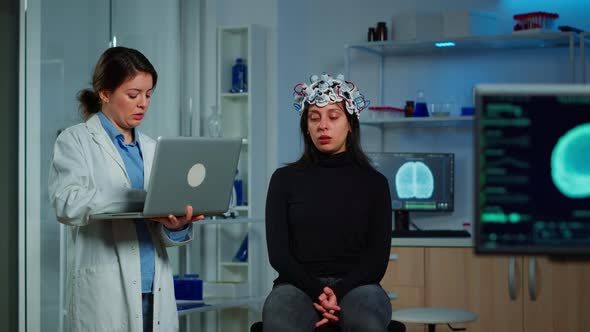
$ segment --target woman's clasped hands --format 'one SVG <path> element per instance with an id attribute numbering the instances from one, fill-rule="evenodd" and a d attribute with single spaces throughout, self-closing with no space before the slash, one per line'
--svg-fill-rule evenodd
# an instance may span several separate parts
<path id="1" fill-rule="evenodd" d="M 318 296 L 319 303 L 313 303 L 316 310 L 322 314 L 323 318 L 315 324 L 317 328 L 330 322 L 338 322 L 339 318 L 338 318 L 337 314 L 341 309 L 338 305 L 337 298 L 333 290 L 329 287 L 324 287 L 323 293 Z"/>

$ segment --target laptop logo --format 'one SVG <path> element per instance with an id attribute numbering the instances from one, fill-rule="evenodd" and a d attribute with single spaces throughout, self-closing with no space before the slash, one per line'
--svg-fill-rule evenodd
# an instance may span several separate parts
<path id="1" fill-rule="evenodd" d="M 195 187 L 199 186 L 204 180 L 206 176 L 206 169 L 204 165 L 200 163 L 197 163 L 190 168 L 187 175 L 187 181 L 189 185 L 190 186 L 194 188 Z"/>

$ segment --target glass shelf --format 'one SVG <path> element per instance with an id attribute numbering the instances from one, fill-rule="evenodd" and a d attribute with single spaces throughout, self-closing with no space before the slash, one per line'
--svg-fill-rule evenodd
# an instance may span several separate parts
<path id="1" fill-rule="evenodd" d="M 206 298 L 202 301 L 184 301 L 178 300 L 176 305 L 186 306 L 195 305 L 199 305 L 198 307 L 183 309 L 178 310 L 178 315 L 181 316 L 188 315 L 193 313 L 224 309 L 235 308 L 256 305 L 261 305 L 265 299 L 260 297 L 240 297 L 236 298 Z"/>
<path id="2" fill-rule="evenodd" d="M 569 44 L 580 39 L 574 32 L 529 32 L 503 35 L 462 37 L 452 38 L 443 38 L 436 40 L 430 40 L 426 41 L 420 40 L 394 41 L 369 42 L 350 44 L 344 46 L 347 48 L 360 50 L 383 56 L 392 55 L 400 55 L 433 54 L 458 51 L 470 50 L 493 49 L 520 49 L 543 48 L 556 48 L 574 46 Z M 434 44 L 438 42 L 452 42 L 456 45 L 452 47 L 438 47 Z"/>
<path id="3" fill-rule="evenodd" d="M 245 212 L 249 210 L 249 206 L 247 205 L 242 205 L 240 206 L 235 206 L 233 209 L 236 211 L 240 211 Z"/>
<path id="4" fill-rule="evenodd" d="M 206 219 L 193 223 L 196 226 L 202 225 L 221 224 L 240 224 L 259 223 L 264 222 L 264 218 L 220 218 L 216 219 Z"/>
<path id="5" fill-rule="evenodd" d="M 248 267 L 249 265 L 249 263 L 247 262 L 221 262 L 220 265 L 226 267 Z"/>
<path id="6" fill-rule="evenodd" d="M 244 98 L 248 97 L 248 92 L 235 93 L 227 92 L 225 93 L 221 93 L 221 97 L 226 98 Z"/>
<path id="7" fill-rule="evenodd" d="M 403 127 L 467 127 L 472 125 L 474 120 L 474 116 L 463 116 L 459 117 L 415 117 L 401 118 L 389 120 L 369 120 L 360 122 L 361 125 L 368 125 L 382 128 Z"/>

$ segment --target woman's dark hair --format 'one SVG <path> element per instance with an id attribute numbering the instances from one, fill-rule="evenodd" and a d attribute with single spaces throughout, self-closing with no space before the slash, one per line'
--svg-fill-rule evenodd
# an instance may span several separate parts
<path id="1" fill-rule="evenodd" d="M 360 139 L 360 124 L 357 116 L 347 112 L 343 101 L 340 105 L 350 125 L 351 129 L 346 138 L 346 150 L 351 156 L 355 163 L 364 168 L 372 168 L 368 158 L 361 148 Z M 288 164 L 288 166 L 301 167 L 305 167 L 316 163 L 319 159 L 319 154 L 321 153 L 315 146 L 308 131 L 308 114 L 309 104 L 306 103 L 300 117 L 300 129 L 304 144 L 304 150 L 302 156 L 297 161 Z"/>
<path id="2" fill-rule="evenodd" d="M 153 83 L 153 88 L 155 88 L 157 81 L 157 73 L 155 69 L 148 59 L 140 52 L 134 49 L 123 47 L 113 47 L 106 50 L 101 56 L 97 62 L 94 71 L 92 81 L 92 89 L 84 89 L 78 92 L 79 108 L 84 120 L 101 110 L 101 101 L 98 93 L 101 91 L 107 91 L 112 92 L 126 81 L 136 76 L 138 73 L 143 72 L 151 75 Z"/>

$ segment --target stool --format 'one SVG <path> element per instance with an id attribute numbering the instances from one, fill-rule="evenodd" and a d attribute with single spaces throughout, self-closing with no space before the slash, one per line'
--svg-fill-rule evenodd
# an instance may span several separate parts
<path id="1" fill-rule="evenodd" d="M 419 323 L 428 325 L 428 332 L 435 332 L 436 324 L 447 324 L 453 331 L 466 330 L 464 329 L 455 329 L 450 326 L 451 323 L 460 323 L 469 322 L 477 320 L 478 316 L 474 313 L 466 310 L 446 308 L 424 307 L 420 307 L 416 308 L 411 308 L 396 310 L 393 311 L 392 315 L 392 319 L 398 320 L 405 323 Z"/>
<path id="2" fill-rule="evenodd" d="M 392 320 L 388 326 L 388 331 L 391 332 L 405 332 L 406 329 L 404 324 L 400 322 L 393 320 Z M 341 330 L 336 326 L 324 326 L 326 327 L 321 327 L 316 329 L 316 332 L 338 332 Z M 263 323 L 261 322 L 255 322 L 250 328 L 250 332 L 262 332 L 263 330 Z"/>

